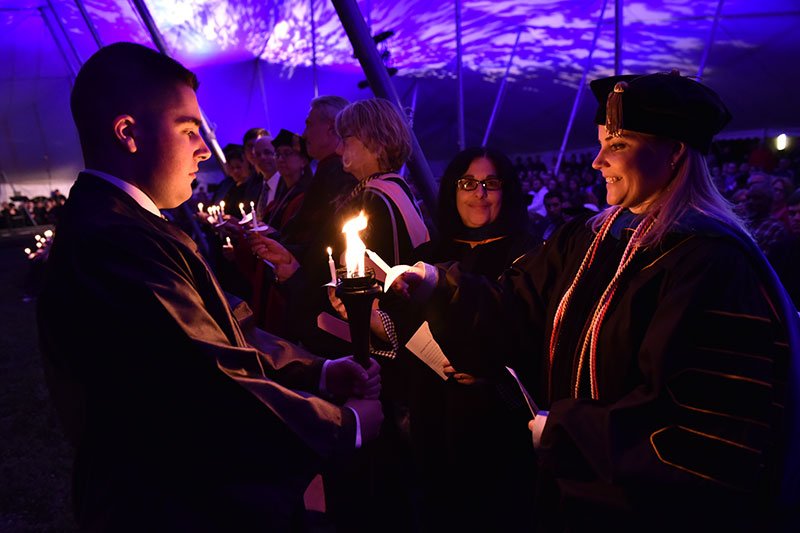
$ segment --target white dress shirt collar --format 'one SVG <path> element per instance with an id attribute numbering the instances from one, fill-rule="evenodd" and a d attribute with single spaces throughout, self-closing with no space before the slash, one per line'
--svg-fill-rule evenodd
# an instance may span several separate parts
<path id="1" fill-rule="evenodd" d="M 126 193 L 139 204 L 142 208 L 159 217 L 163 216 L 151 198 L 140 189 L 134 185 L 121 179 L 98 170 L 90 169 L 85 169 L 84 172 L 91 174 L 104 180 L 114 185 Z"/>

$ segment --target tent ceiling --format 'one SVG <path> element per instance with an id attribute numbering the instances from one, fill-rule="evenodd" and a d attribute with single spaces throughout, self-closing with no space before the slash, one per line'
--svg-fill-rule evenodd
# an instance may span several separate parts
<path id="1" fill-rule="evenodd" d="M 200 103 L 214 123 L 222 143 L 237 140 L 244 129 L 256 123 L 299 130 L 313 92 L 311 0 L 145 0 L 173 55 L 201 77 Z M 480 143 L 518 31 L 521 37 L 510 70 L 509 84 L 490 142 L 510 153 L 551 150 L 559 147 L 587 58 L 603 1 L 462 0 L 463 50 L 467 144 Z M 0 141 L 0 167 L 9 181 L 24 181 L 80 166 L 80 156 L 70 121 L 67 101 L 72 75 L 97 47 L 75 1 L 0 0 Z M 722 94 L 735 116 L 730 129 L 752 130 L 800 126 L 800 99 L 795 95 L 800 79 L 800 0 L 725 0 L 703 79 Z M 374 33 L 391 30 L 396 33 L 379 46 L 390 54 L 388 63 L 401 71 L 394 79 L 408 106 L 417 87 L 415 130 L 429 159 L 447 159 L 456 149 L 455 17 L 453 0 L 358 1 Z M 718 0 L 672 0 L 661 2 L 623 0 L 622 63 L 624 73 L 680 69 L 683 74 L 695 74 L 710 37 Z M 338 93 L 354 100 L 371 94 L 354 86 L 364 76 L 330 1 L 313 0 L 319 92 Z M 104 45 L 123 39 L 153 45 L 130 0 L 84 0 L 83 4 Z M 614 0 L 608 0 L 588 79 L 614 73 Z M 577 148 L 593 145 L 592 98 L 585 90 L 569 146 Z M 253 69 L 257 57 L 265 68 Z M 259 74 L 266 87 L 262 97 Z"/>

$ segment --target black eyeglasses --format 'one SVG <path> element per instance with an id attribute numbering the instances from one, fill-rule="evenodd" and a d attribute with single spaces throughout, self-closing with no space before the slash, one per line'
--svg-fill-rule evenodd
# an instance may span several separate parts
<path id="1" fill-rule="evenodd" d="M 495 177 L 491 177 L 481 181 L 471 178 L 462 178 L 457 181 L 457 188 L 466 191 L 475 191 L 479 185 L 483 187 L 484 191 L 492 191 L 501 190 L 503 185 L 503 180 Z"/>

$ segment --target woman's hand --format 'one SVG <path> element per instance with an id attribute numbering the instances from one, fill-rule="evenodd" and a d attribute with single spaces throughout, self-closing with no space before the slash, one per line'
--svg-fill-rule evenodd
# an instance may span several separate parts
<path id="1" fill-rule="evenodd" d="M 457 372 L 451 364 L 446 358 L 443 363 L 443 370 L 445 374 L 459 383 L 465 385 L 473 385 L 483 383 L 486 381 L 469 374 Z"/>
<path id="2" fill-rule="evenodd" d="M 300 265 L 295 258 L 288 250 L 275 240 L 265 237 L 257 232 L 247 232 L 247 238 L 254 254 L 261 259 L 273 263 L 275 275 L 280 283 L 291 277 L 298 270 Z"/>

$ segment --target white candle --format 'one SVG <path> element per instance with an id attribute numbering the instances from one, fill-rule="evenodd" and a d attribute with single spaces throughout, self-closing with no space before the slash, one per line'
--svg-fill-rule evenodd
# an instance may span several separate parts
<path id="1" fill-rule="evenodd" d="M 220 204 L 219 204 L 221 212 L 224 214 L 225 204 L 226 206 L 225 201 L 220 201 Z"/>
<path id="2" fill-rule="evenodd" d="M 347 272 L 347 277 L 365 277 L 365 253 L 366 247 L 359 237 L 358 233 L 367 227 L 367 220 L 362 210 L 359 216 L 346 222 L 343 227 L 342 232 L 346 234 L 346 239 L 347 247 L 345 253 L 345 261 Z"/>
<path id="3" fill-rule="evenodd" d="M 37 241 L 36 246 L 38 248 L 42 248 L 43 244 L 41 242 Z"/>
<path id="4" fill-rule="evenodd" d="M 30 255 L 31 253 L 31 249 L 29 248 L 25 248 L 24 251 L 26 255 Z"/>
<path id="5" fill-rule="evenodd" d="M 226 236 L 226 246 L 233 248 L 232 244 L 231 240 L 229 236 Z"/>
<path id="6" fill-rule="evenodd" d="M 198 213 L 203 213 L 203 209 L 204 205 L 202 202 L 197 203 Z"/>
<path id="7" fill-rule="evenodd" d="M 244 218 L 246 217 L 246 213 L 244 208 L 244 204 L 245 203 L 241 202 L 239 204 L 240 213 L 241 211 L 242 218 Z"/>
<path id="8" fill-rule="evenodd" d="M 382 259 L 378 254 L 366 248 L 366 253 L 369 257 L 375 264 L 379 268 L 385 273 L 389 274 L 388 273 L 391 267 L 385 262 Z"/>
<path id="9" fill-rule="evenodd" d="M 331 283 L 335 285 L 337 282 L 336 270 L 335 263 L 332 257 L 332 248 L 327 246 L 328 260 L 329 268 L 331 276 Z"/>
<path id="10" fill-rule="evenodd" d="M 255 204 L 252 200 L 250 203 L 251 211 L 253 217 L 254 225 L 256 225 L 257 217 L 256 218 Z"/>
<path id="11" fill-rule="evenodd" d="M 44 236 L 47 238 L 51 238 L 53 235 L 53 231 L 48 229 L 44 232 Z"/>
<path id="12" fill-rule="evenodd" d="M 37 242 L 41 240 L 42 239 L 41 235 L 37 234 L 36 236 L 35 234 L 35 239 Z"/>

